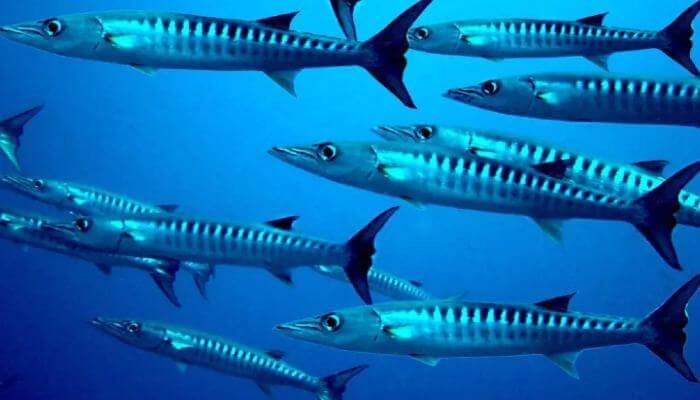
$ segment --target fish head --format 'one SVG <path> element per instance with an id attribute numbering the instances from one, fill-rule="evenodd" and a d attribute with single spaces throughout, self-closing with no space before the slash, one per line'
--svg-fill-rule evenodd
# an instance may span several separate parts
<path id="1" fill-rule="evenodd" d="M 276 147 L 270 150 L 270 154 L 279 159 L 296 167 L 337 182 L 353 185 L 363 185 L 367 180 L 377 169 L 377 155 L 371 144 L 362 143 L 341 143 L 326 142 L 318 144 L 299 146 Z"/>
<path id="2" fill-rule="evenodd" d="M 434 145 L 463 150 L 468 148 L 473 139 L 474 131 L 467 129 L 461 129 L 425 124 L 415 124 L 417 125 L 395 126 L 378 126 L 372 130 L 381 137 L 388 141 L 397 142 L 403 142 Z"/>
<path id="3" fill-rule="evenodd" d="M 18 175 L 5 175 L 0 180 L 1 183 L 12 190 L 23 195 L 39 201 L 59 206 L 64 205 L 66 201 L 71 200 L 71 193 L 68 187 L 64 184 L 50 180 L 44 179 L 27 177 Z"/>
<path id="4" fill-rule="evenodd" d="M 124 227 L 124 222 L 121 220 L 112 220 L 104 218 L 81 217 L 69 222 L 46 222 L 41 225 L 41 229 L 55 239 L 64 243 L 71 244 L 107 252 L 117 252 L 123 239 L 131 236 Z"/>
<path id="5" fill-rule="evenodd" d="M 536 86 L 533 78 L 521 77 L 488 80 L 476 85 L 452 89 L 445 94 L 445 97 L 470 105 L 484 109 L 503 113 L 519 115 L 525 114 L 530 108 L 536 96 Z"/>
<path id="6" fill-rule="evenodd" d="M 372 307 L 359 307 L 356 308 L 332 312 L 318 316 L 279 325 L 275 329 L 287 336 L 304 341 L 341 349 L 355 351 L 368 351 L 377 340 L 380 335 L 382 326 L 381 319 Z"/>
<path id="7" fill-rule="evenodd" d="M 449 54 L 456 54 L 460 47 L 460 42 L 462 34 L 458 26 L 454 24 L 441 24 L 421 26 L 413 28 L 408 31 L 407 38 L 411 49 L 430 53 Z"/>
<path id="8" fill-rule="evenodd" d="M 167 342 L 167 329 L 156 324 L 132 320 L 114 319 L 97 317 L 89 322 L 99 330 L 110 335 L 118 340 L 135 347 L 145 350 L 156 350 L 165 343 Z"/>
<path id="9" fill-rule="evenodd" d="M 86 14 L 76 14 L 49 18 L 43 20 L 16 24 L 12 25 L 0 26 L 0 35 L 16 42 L 61 55 L 82 57 L 96 49 L 103 40 L 103 26 L 101 20 L 96 15 Z"/>

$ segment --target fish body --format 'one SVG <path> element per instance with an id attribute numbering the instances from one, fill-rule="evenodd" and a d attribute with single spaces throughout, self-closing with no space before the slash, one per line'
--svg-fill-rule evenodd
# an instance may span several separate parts
<path id="1" fill-rule="evenodd" d="M 15 168 L 17 171 L 21 170 L 20 164 L 18 158 L 18 150 L 20 146 L 20 141 L 23 134 L 25 125 L 39 113 L 40 113 L 44 106 L 37 106 L 0 122 L 0 150 Z"/>
<path id="2" fill-rule="evenodd" d="M 630 344 L 644 344 L 690 381 L 698 382 L 682 355 L 686 337 L 683 331 L 688 323 L 686 311 L 687 304 L 700 285 L 700 275 L 679 289 L 667 302 L 645 318 L 628 318 L 571 312 L 567 309 L 572 295 L 555 298 L 532 305 L 519 305 L 467 302 L 457 299 L 402 302 L 342 310 L 278 326 L 279 331 L 297 339 L 352 351 L 411 356 L 424 362 L 434 364 L 441 358 L 499 356 L 514 356 L 532 354 L 546 355 L 573 376 L 577 376 L 575 362 L 579 352 L 586 349 Z"/>
<path id="3" fill-rule="evenodd" d="M 660 49 L 697 77 L 700 73 L 689 55 L 692 49 L 692 23 L 700 10 L 700 2 L 696 2 L 663 31 L 655 31 L 608 27 L 602 25 L 607 13 L 600 14 L 573 21 L 539 20 L 531 19 L 509 19 L 461 21 L 417 27 L 408 32 L 409 42 L 412 49 L 434 53 L 452 55 L 472 56 L 495 60 L 515 58 L 583 56 L 602 68 L 608 70 L 607 59 L 613 53 L 652 49 Z"/>
<path id="4" fill-rule="evenodd" d="M 564 177 L 580 185 L 617 196 L 634 199 L 639 198 L 659 186 L 664 180 L 662 176 L 668 161 L 656 160 L 643 161 L 631 164 L 618 163 L 574 152 L 537 141 L 511 135 L 484 130 L 430 125 L 415 125 L 413 126 L 384 126 L 376 128 L 376 132 L 386 140 L 440 146 L 481 156 L 528 166 L 535 166 L 550 163 L 563 163 L 565 168 Z M 676 215 L 679 224 L 700 227 L 700 196 L 683 190 L 679 198 L 681 208 Z"/>
<path id="5" fill-rule="evenodd" d="M 291 270 L 298 267 L 313 265 L 342 265 L 348 277 L 365 301 L 371 302 L 367 281 L 367 275 L 372 263 L 375 236 L 398 209 L 393 208 L 381 214 L 347 243 L 333 243 L 291 231 L 291 224 L 296 218 L 286 218 L 281 226 L 278 221 L 254 224 L 231 223 L 193 219 L 179 216 L 165 215 L 139 219 L 79 218 L 71 224 L 55 224 L 48 227 L 58 239 L 104 252 L 134 256 L 186 260 L 210 264 L 225 264 L 258 267 L 264 268 L 286 283 L 291 284 Z"/>
<path id="6" fill-rule="evenodd" d="M 368 274 L 368 279 L 370 290 L 374 293 L 379 293 L 387 297 L 398 300 L 426 300 L 432 297 L 429 293 L 427 293 L 420 282 L 406 280 L 397 276 L 376 268 L 371 268 Z M 342 282 L 347 282 L 347 277 L 342 268 L 335 266 L 314 266 L 313 269 L 323 275 Z"/>
<path id="7" fill-rule="evenodd" d="M 52 206 L 72 212 L 79 215 L 143 215 L 169 213 L 177 209 L 177 205 L 153 205 L 124 196 L 93 187 L 69 182 L 38 178 L 32 178 L 15 175 L 5 175 L 0 181 L 5 187 L 22 195 Z"/>
<path id="8" fill-rule="evenodd" d="M 35 22 L 0 27 L 0 34 L 15 41 L 55 53 L 73 57 L 130 65 L 149 74 L 160 68 L 179 69 L 239 71 L 262 71 L 290 92 L 294 93 L 294 79 L 298 71 L 305 68 L 356 66 L 365 68 L 409 107 L 415 107 L 402 81 L 406 60 L 404 55 L 408 48 L 406 32 L 432 0 L 421 0 L 367 43 L 289 30 L 296 12 L 254 21 L 216 18 L 184 14 L 137 11 L 113 11 L 62 16 Z"/>
<path id="9" fill-rule="evenodd" d="M 120 320 L 97 318 L 91 322 L 98 329 L 131 346 L 174 360 L 183 370 L 189 365 L 213 370 L 233 376 L 254 381 L 266 394 L 270 394 L 270 386 L 288 386 L 316 394 L 319 400 L 340 400 L 349 380 L 364 370 L 367 366 L 360 366 L 326 378 L 321 378 L 307 373 L 282 360 L 284 353 L 277 351 L 265 352 L 248 347 L 229 340 L 194 331 L 156 323 L 151 323 L 129 320 Z"/>
<path id="10" fill-rule="evenodd" d="M 635 124 L 700 126 L 700 83 L 693 80 L 675 80 L 645 79 L 615 76 L 605 76 L 565 74 L 537 74 L 524 76 L 490 80 L 477 85 L 448 90 L 445 97 L 476 107 L 505 114 L 543 119 L 582 122 L 601 122 Z"/>
<path id="11" fill-rule="evenodd" d="M 314 145 L 278 147 L 271 150 L 272 155 L 290 164 L 331 180 L 375 192 L 405 199 L 412 203 L 432 204 L 458 208 L 530 216 L 542 225 L 552 226 L 563 220 L 576 218 L 625 221 L 634 224 L 671 267 L 680 268 L 671 240 L 671 233 L 677 223 L 674 214 L 681 208 L 678 199 L 681 191 L 700 170 L 700 163 L 696 163 L 682 170 L 651 192 L 639 199 L 630 199 L 591 189 L 560 178 L 562 171 L 551 171 L 546 164 L 535 168 L 482 157 L 437 146 L 423 146 L 407 143 L 336 143 L 327 142 Z"/>

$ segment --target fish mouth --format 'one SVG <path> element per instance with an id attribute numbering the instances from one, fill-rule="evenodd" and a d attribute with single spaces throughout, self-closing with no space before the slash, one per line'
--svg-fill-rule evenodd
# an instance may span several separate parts
<path id="1" fill-rule="evenodd" d="M 14 25 L 12 26 L 0 26 L 0 34 L 5 34 L 9 36 L 43 36 L 43 31 L 35 26 L 29 25 Z"/>
<path id="2" fill-rule="evenodd" d="M 481 90 L 475 87 L 468 87 L 462 88 L 451 89 L 444 94 L 444 97 L 454 100 L 466 103 L 471 103 L 477 99 L 483 97 Z"/>
<path id="3" fill-rule="evenodd" d="M 319 324 L 316 320 L 307 320 L 303 321 L 300 321 L 282 324 L 276 326 L 274 330 L 290 335 L 295 336 L 310 331 L 317 332 L 321 331 Z"/>
<path id="4" fill-rule="evenodd" d="M 124 322 L 113 319 L 98 317 L 88 321 L 91 325 L 99 330 L 112 335 L 120 335 L 126 329 Z"/>
<path id="5" fill-rule="evenodd" d="M 21 176 L 6 175 L 0 178 L 0 183 L 4 184 L 19 191 L 23 192 L 34 193 L 38 192 L 38 189 L 36 187 L 35 180 Z"/>
<path id="6" fill-rule="evenodd" d="M 268 153 L 273 156 L 284 161 L 291 161 L 301 159 L 309 159 L 315 161 L 316 157 L 316 151 L 311 149 L 307 147 L 290 146 L 286 147 L 274 147 L 270 149 Z"/>

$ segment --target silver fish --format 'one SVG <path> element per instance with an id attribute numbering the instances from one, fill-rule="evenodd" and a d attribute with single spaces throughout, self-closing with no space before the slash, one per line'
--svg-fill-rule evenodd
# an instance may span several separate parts
<path id="1" fill-rule="evenodd" d="M 594 76 L 566 74 L 539 74 L 533 75 L 490 80 L 477 85 L 448 90 L 445 97 L 476 107 L 505 114 L 553 120 L 588 122 L 602 122 L 665 125 L 700 126 L 700 82 L 693 80 L 668 80 L 632 78 L 617 76 Z"/>
<path id="2" fill-rule="evenodd" d="M 442 358 L 500 356 L 514 356 L 536 354 L 545 355 L 572 376 L 578 377 L 575 362 L 581 351 L 592 348 L 631 344 L 643 344 L 690 382 L 699 382 L 683 356 L 686 337 L 684 330 L 688 323 L 686 310 L 687 304 L 700 285 L 700 276 L 696 276 L 672 295 L 668 301 L 644 319 L 595 315 L 568 311 L 571 295 L 555 298 L 532 305 L 520 305 L 466 302 L 459 299 L 384 304 L 336 311 L 316 317 L 279 325 L 278 331 L 297 339 L 351 351 L 410 356 L 434 366 Z"/>
<path id="3" fill-rule="evenodd" d="M 564 180 L 548 171 L 486 158 L 437 146 L 422 146 L 406 143 L 336 143 L 327 142 L 314 145 L 278 147 L 271 150 L 272 155 L 292 165 L 334 181 L 375 192 L 405 199 L 412 203 L 426 203 L 458 208 L 528 216 L 555 233 L 560 230 L 561 221 L 574 218 L 625 221 L 633 224 L 672 268 L 681 269 L 672 241 L 672 233 L 677 223 L 674 214 L 681 208 L 678 200 L 680 192 L 700 171 L 700 162 L 687 167 L 641 198 L 629 199 L 598 191 Z"/>
<path id="4" fill-rule="evenodd" d="M 663 181 L 662 175 L 669 161 L 661 160 L 649 160 L 626 164 L 609 161 L 593 157 L 517 136 L 484 130 L 423 124 L 408 126 L 379 126 L 374 131 L 386 140 L 441 146 L 481 156 L 552 171 L 559 170 L 563 177 L 581 185 L 622 197 L 638 198 L 659 186 Z M 700 227 L 700 196 L 683 190 L 679 198 L 681 209 L 676 215 L 679 224 Z"/>
<path id="5" fill-rule="evenodd" d="M 408 49 L 407 30 L 433 0 L 421 0 L 366 43 L 289 30 L 291 23 L 297 12 L 254 21 L 215 18 L 183 14 L 136 11 L 113 11 L 55 17 L 39 21 L 0 27 L 0 35 L 17 42 L 66 56 L 130 65 L 147 73 L 152 73 L 161 68 L 180 69 L 237 71 L 263 71 L 290 93 L 295 94 L 294 81 L 299 70 L 307 68 L 358 66 L 365 68 L 383 85 L 409 107 L 416 108 L 403 82 L 403 75 L 407 62 L 404 55 Z"/>
<path id="6" fill-rule="evenodd" d="M 375 251 L 375 237 L 399 208 L 395 207 L 382 213 L 346 243 L 333 243 L 290 231 L 296 216 L 261 224 L 247 224 L 210 221 L 170 215 L 155 216 L 141 219 L 80 218 L 69 224 L 45 224 L 44 229 L 51 232 L 57 239 L 100 251 L 133 256 L 195 261 L 210 264 L 228 264 L 263 268 L 287 284 L 292 284 L 291 270 L 298 267 L 314 265 L 341 265 L 350 281 L 362 299 L 368 303 L 372 302 L 368 286 L 367 277 Z"/>
<path id="7" fill-rule="evenodd" d="M 124 343 L 136 348 L 169 358 L 175 361 L 183 372 L 190 366 L 202 367 L 237 377 L 254 381 L 266 395 L 271 395 L 271 386 L 288 386 L 314 393 L 319 400 L 341 400 L 349 380 L 366 369 L 365 365 L 356 367 L 325 378 L 320 378 L 309 374 L 283 361 L 285 353 L 280 351 L 262 351 L 211 335 L 164 324 L 138 321 L 97 318 L 91 321 L 94 327 Z"/>
<path id="8" fill-rule="evenodd" d="M 454 55 L 473 56 L 496 60 L 511 58 L 583 56 L 604 69 L 608 70 L 608 57 L 612 54 L 620 52 L 651 49 L 659 49 L 696 76 L 700 76 L 700 72 L 691 58 L 693 29 L 692 24 L 700 10 L 700 2 L 696 2 L 667 27 L 659 32 L 654 31 L 606 27 L 602 25 L 607 13 L 600 14 L 574 21 L 565 21 L 518 19 L 462 21 L 417 27 L 409 31 L 409 42 L 412 49 L 441 54 Z"/>
<path id="9" fill-rule="evenodd" d="M 195 283 L 202 296 L 206 297 L 206 285 L 213 274 L 213 267 L 208 265 L 189 262 L 181 262 L 145 257 L 134 257 L 97 251 L 82 247 L 59 240 L 44 229 L 46 225 L 58 222 L 49 218 L 7 210 L 0 210 L 0 237 L 14 242 L 28 245 L 86 261 L 97 266 L 100 271 L 106 275 L 111 275 L 113 267 L 125 267 L 139 270 L 148 273 L 170 302 L 180 308 L 180 304 L 174 289 L 174 284 L 177 272 L 181 269 L 192 274 Z"/>
<path id="10" fill-rule="evenodd" d="M 368 274 L 368 281 L 370 289 L 372 293 L 379 293 L 387 297 L 397 300 L 426 300 L 433 297 L 423 289 L 421 282 L 406 280 L 397 276 L 373 267 Z M 341 267 L 333 266 L 314 266 L 313 269 L 321 274 L 343 282 L 347 282 L 347 276 Z"/>
<path id="11" fill-rule="evenodd" d="M 21 170 L 17 152 L 20 145 L 20 139 L 24 132 L 25 125 L 39 113 L 43 108 L 43 106 L 38 106 L 7 119 L 0 122 L 0 149 L 3 153 L 17 170 Z"/>
<path id="12" fill-rule="evenodd" d="M 0 178 L 0 182 L 6 187 L 20 194 L 49 205 L 81 215 L 105 215 L 109 216 L 132 215 L 141 215 L 171 213 L 177 210 L 178 205 L 153 205 L 97 188 L 89 186 L 63 181 L 12 175 L 7 175 Z"/>

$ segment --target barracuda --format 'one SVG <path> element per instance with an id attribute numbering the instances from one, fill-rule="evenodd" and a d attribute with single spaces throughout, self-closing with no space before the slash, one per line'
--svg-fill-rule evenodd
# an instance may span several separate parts
<path id="1" fill-rule="evenodd" d="M 206 285 L 213 274 L 213 267 L 208 265 L 189 262 L 181 262 L 145 257 L 135 257 L 96 251 L 58 240 L 45 229 L 46 225 L 58 222 L 52 219 L 6 210 L 0 210 L 0 237 L 14 242 L 28 245 L 86 261 L 96 265 L 103 274 L 110 275 L 113 267 L 125 267 L 139 270 L 149 274 L 159 288 L 172 304 L 180 308 L 180 304 L 174 289 L 174 284 L 177 272 L 181 269 L 192 274 L 195 283 L 202 296 L 206 298 Z"/>
<path id="2" fill-rule="evenodd" d="M 404 279 L 376 268 L 371 268 L 368 274 L 368 279 L 369 287 L 372 293 L 379 293 L 387 297 L 398 300 L 426 300 L 433 297 L 423 289 L 421 282 L 405 280 Z M 347 276 L 342 268 L 334 266 L 315 266 L 314 270 L 325 276 L 347 283 Z"/>
<path id="3" fill-rule="evenodd" d="M 366 43 L 292 31 L 290 25 L 297 12 L 255 21 L 248 21 L 179 14 L 168 14 L 139 11 L 117 11 L 63 16 L 36 22 L 0 27 L 0 35 L 21 43 L 61 55 L 130 65 L 149 73 L 161 68 L 208 70 L 248 70 L 265 72 L 286 90 L 294 94 L 294 80 L 299 70 L 306 68 L 349 66 L 360 66 L 366 69 L 383 85 L 395 95 L 407 106 L 416 108 L 403 82 L 403 75 L 407 62 L 404 55 L 408 49 L 407 31 L 432 0 L 421 0 L 400 16 L 385 29 Z"/>
<path id="4" fill-rule="evenodd" d="M 668 162 L 663 160 L 655 160 L 643 161 L 632 164 L 622 164 L 583 155 L 536 141 L 510 135 L 483 130 L 432 125 L 382 126 L 375 128 L 375 132 L 387 140 L 440 146 L 485 157 L 535 167 L 542 165 L 562 171 L 564 177 L 578 184 L 621 197 L 639 198 L 660 185 L 665 180 L 661 177 Z M 683 190 L 678 198 L 682 208 L 676 215 L 679 224 L 700 227 L 700 196 Z"/>
<path id="5" fill-rule="evenodd" d="M 105 215 L 114 216 L 170 213 L 176 211 L 177 205 L 152 205 L 96 188 L 88 186 L 62 181 L 8 175 L 0 178 L 0 183 L 18 193 L 44 203 L 82 215 Z"/>
<path id="6" fill-rule="evenodd" d="M 287 335 L 301 340 L 352 351 L 411 356 L 427 364 L 436 365 L 440 358 L 529 355 L 534 354 L 545 355 L 574 377 L 578 377 L 575 362 L 581 351 L 592 348 L 642 343 L 689 381 L 698 382 L 683 355 L 686 338 L 684 330 L 688 323 L 687 304 L 700 285 L 699 275 L 681 288 L 663 305 L 644 319 L 604 316 L 567 311 L 572 294 L 531 305 L 516 305 L 466 302 L 456 299 L 416 302 L 403 302 L 342 310 L 278 326 L 278 330 Z"/>
<path id="7" fill-rule="evenodd" d="M 700 73 L 691 58 L 693 29 L 691 24 L 700 10 L 700 2 L 696 2 L 664 30 L 659 32 L 630 29 L 603 27 L 603 21 L 607 14 L 601 14 L 574 21 L 557 21 L 522 19 L 463 21 L 418 27 L 409 31 L 409 43 L 412 49 L 441 54 L 473 56 L 496 60 L 507 58 L 582 56 L 604 69 L 608 70 L 608 58 L 612 53 L 658 48 L 697 77 Z"/>
<path id="8" fill-rule="evenodd" d="M 43 108 L 43 106 L 38 106 L 0 122 L 0 149 L 11 163 L 17 170 L 22 170 L 19 163 L 17 151 L 20 146 L 20 139 L 24 132 L 25 125 L 39 113 Z"/>
<path id="9" fill-rule="evenodd" d="M 135 256 L 190 260 L 204 263 L 262 267 L 287 284 L 292 284 L 291 270 L 298 267 L 316 265 L 337 265 L 342 266 L 348 278 L 362 299 L 368 303 L 372 302 L 368 286 L 367 277 L 375 251 L 374 242 L 376 236 L 399 208 L 395 207 L 383 212 L 346 243 L 333 243 L 292 232 L 292 225 L 297 218 L 291 217 L 260 224 L 242 224 L 200 220 L 167 215 L 138 219 L 79 218 L 71 224 L 46 224 L 45 229 L 52 231 L 57 239 L 105 252 Z"/>
<path id="10" fill-rule="evenodd" d="M 364 365 L 356 367 L 325 378 L 319 378 L 309 374 L 283 361 L 285 353 L 280 351 L 263 352 L 231 341 L 203 333 L 162 324 L 137 321 L 96 318 L 91 323 L 99 330 L 133 347 L 172 359 L 176 362 L 183 372 L 190 366 L 202 367 L 237 377 L 254 381 L 266 395 L 271 395 L 271 386 L 288 386 L 314 393 L 319 400 L 341 400 L 349 381 L 368 367 Z"/>
<path id="11" fill-rule="evenodd" d="M 476 107 L 505 114 L 545 119 L 585 122 L 606 122 L 663 125 L 700 126 L 700 83 L 694 80 L 659 80 L 609 76 L 602 77 L 581 75 L 551 74 L 534 75 L 490 80 L 474 86 L 449 90 L 445 96 L 451 99 Z"/>
<path id="12" fill-rule="evenodd" d="M 674 215 L 680 208 L 678 201 L 679 193 L 700 171 L 700 162 L 685 168 L 640 199 L 628 199 L 590 189 L 562 179 L 559 171 L 549 171 L 541 165 L 539 169 L 486 158 L 437 146 L 421 146 L 405 143 L 326 143 L 307 146 L 277 147 L 271 150 L 272 155 L 292 165 L 334 181 L 363 189 L 404 199 L 412 203 L 422 203 L 508 214 L 514 214 L 532 217 L 541 225 L 555 232 L 562 220 L 575 218 L 624 221 L 632 223 L 671 267 L 681 269 L 672 241 L 672 233 L 677 223 Z"/>

